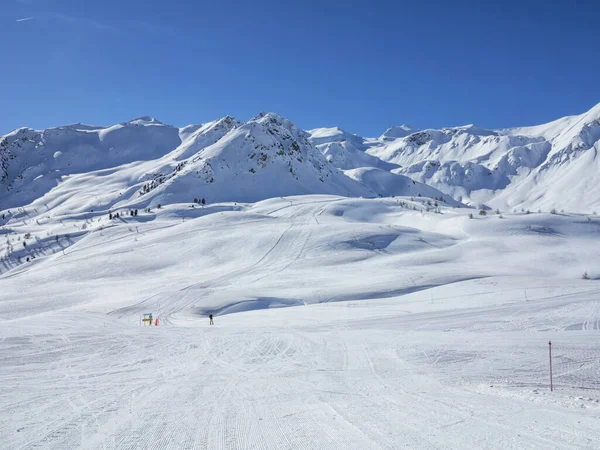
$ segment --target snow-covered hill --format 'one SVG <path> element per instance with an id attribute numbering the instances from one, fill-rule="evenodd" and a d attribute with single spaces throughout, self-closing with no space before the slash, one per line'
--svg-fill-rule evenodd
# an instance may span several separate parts
<path id="1" fill-rule="evenodd" d="M 272 113 L 263 113 L 244 123 L 228 117 L 201 125 L 192 125 L 179 129 L 147 117 L 105 128 L 78 124 L 42 131 L 19 129 L 0 139 L 0 213 L 4 222 L 24 212 L 57 216 L 94 211 L 107 212 L 114 209 L 140 209 L 173 203 L 193 203 L 195 199 L 204 198 L 211 202 L 252 202 L 285 195 L 322 194 L 375 197 L 394 191 L 389 189 L 374 192 L 376 184 L 365 182 L 359 177 L 349 177 L 338 169 L 372 166 L 390 170 L 399 167 L 363 152 L 367 147 L 359 136 L 321 130 L 321 138 L 327 141 L 332 135 L 344 138 L 343 142 L 327 142 L 314 146 L 315 137 L 299 129 L 290 121 Z M 442 193 L 434 189 L 426 189 L 430 197 L 442 197 Z M 335 164 L 341 160 L 337 156 L 342 157 L 347 164 Z M 336 154 L 334 148 L 339 145 L 341 150 Z"/>
<path id="2" fill-rule="evenodd" d="M 370 147 L 370 140 L 367 140 L 357 135 L 354 135 L 338 128 L 320 128 L 318 129 L 310 130 L 310 139 L 331 164 L 338 168 L 345 170 L 366 167 L 371 167 L 383 169 L 388 171 L 398 168 L 398 165 L 384 161 L 365 152 Z M 383 194 L 381 191 L 377 194 Z"/>
<path id="3" fill-rule="evenodd" d="M 415 129 L 409 125 L 403 124 L 404 125 L 390 127 L 378 138 L 381 140 L 393 140 L 399 138 L 403 138 L 420 130 Z"/>
<path id="4" fill-rule="evenodd" d="M 72 175 L 93 172 L 135 162 L 159 158 L 180 145 L 181 139 L 177 128 L 165 125 L 150 117 L 144 117 L 129 122 L 105 128 L 77 124 L 40 131 L 22 128 L 0 138 L 0 210 L 26 205 L 37 199 L 41 198 L 67 177 Z"/>
<path id="5" fill-rule="evenodd" d="M 402 196 L 409 197 L 427 197 L 435 200 L 430 206 L 437 207 L 439 201 L 451 206 L 460 207 L 461 203 L 455 200 L 450 195 L 442 194 L 436 189 L 405 176 L 389 172 L 381 169 L 365 167 L 343 171 L 346 175 L 366 186 L 373 191 L 384 197 Z"/>
<path id="6" fill-rule="evenodd" d="M 179 163 L 174 169 L 147 174 L 144 178 L 149 181 L 141 188 L 142 197 L 150 195 L 157 201 L 165 203 L 188 202 L 195 196 L 209 198 L 211 202 L 233 201 L 242 202 L 252 202 L 280 196 L 320 193 L 353 196 L 373 196 L 373 192 L 346 176 L 326 161 L 323 155 L 315 149 L 308 139 L 308 134 L 298 128 L 290 121 L 272 113 L 259 115 L 229 132 L 215 143 L 199 150 L 195 155 Z"/>
<path id="7" fill-rule="evenodd" d="M 144 207 L 171 202 L 188 202 L 197 197 L 218 201 L 248 202 L 285 195 L 326 194 L 353 196 L 384 196 L 406 191 L 391 187 L 405 184 L 391 175 L 403 175 L 437 190 L 431 197 L 450 196 L 457 201 L 476 206 L 486 205 L 503 210 L 560 210 L 586 213 L 600 209 L 600 104 L 582 115 L 566 117 L 544 125 L 508 129 L 488 130 L 471 125 L 452 128 L 417 130 L 405 125 L 390 128 L 378 138 L 364 138 L 338 128 L 320 128 L 304 132 L 288 120 L 272 113 L 260 115 L 245 123 L 227 117 L 201 125 L 192 125 L 179 129 L 149 117 L 144 117 L 110 127 L 99 127 L 77 124 L 41 131 L 22 128 L 0 138 L 0 212 L 6 216 L 11 209 L 28 206 L 75 211 L 124 207 Z M 74 204 L 71 200 L 75 193 L 80 198 Z"/>
<path id="8" fill-rule="evenodd" d="M 584 114 L 565 118 L 541 126 L 496 130 L 487 130 L 472 125 L 438 130 L 428 129 L 395 138 L 383 135 L 378 143 L 371 141 L 367 153 L 388 162 L 397 164 L 402 167 L 393 171 L 435 187 L 461 201 L 476 204 L 482 203 L 505 210 L 522 209 L 561 210 L 587 212 L 600 209 L 600 104 Z"/>
<path id="9" fill-rule="evenodd" d="M 594 448 L 600 440 L 600 352 L 597 345 L 600 328 L 600 221 L 594 216 L 539 214 L 469 215 L 472 210 L 441 205 L 438 214 L 427 210 L 427 199 L 410 197 L 365 199 L 318 195 L 273 198 L 252 204 L 211 204 L 202 208 L 176 203 L 112 221 L 104 213 L 22 216 L 0 228 L 0 386 L 0 447 L 14 449 L 45 448 L 126 449 L 284 449 L 479 448 L 483 449 Z M 262 126 L 285 129 L 263 117 L 230 137 L 262 136 Z M 554 393 L 548 389 L 548 340 L 554 344 Z M 140 314 L 152 313 L 161 320 L 156 327 L 141 327 Z M 207 146 L 207 157 L 225 158 L 228 148 Z M 207 314 L 215 315 L 215 325 L 209 325 Z M 225 169 L 216 176 L 231 176 Z"/>

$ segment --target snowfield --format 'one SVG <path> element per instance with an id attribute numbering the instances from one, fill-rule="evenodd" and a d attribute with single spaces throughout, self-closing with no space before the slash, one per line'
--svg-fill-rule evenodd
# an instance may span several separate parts
<path id="1" fill-rule="evenodd" d="M 599 449 L 600 440 L 600 219 L 595 212 L 600 206 L 600 104 L 584 114 L 533 127 L 489 131 L 472 125 L 438 130 L 417 130 L 405 125 L 390 128 L 378 138 L 364 138 L 334 127 L 304 131 L 276 113 L 262 113 L 244 123 L 229 117 L 179 129 L 147 116 L 109 127 L 76 124 L 42 131 L 22 128 L 0 138 L 0 449 L 6 449 L 465 449 Z M 142 317 L 150 312 L 159 326 L 142 326 Z M 550 340 L 554 389 L 550 391 Z"/>
<path id="2" fill-rule="evenodd" d="M 173 201 L 147 211 L 128 197 L 120 203 L 108 202 L 122 217 L 110 220 L 107 208 L 83 206 L 86 201 L 98 205 L 97 197 L 69 193 L 69 178 L 50 190 L 50 196 L 12 212 L 0 230 L 0 368 L 0 449 L 95 449 L 399 449 L 469 448 L 496 449 L 597 449 L 600 438 L 600 217 L 592 215 L 535 213 L 480 214 L 475 210 L 425 197 L 348 198 L 337 195 L 278 196 L 254 203 L 227 202 L 202 205 Z M 554 391 L 549 390 L 548 343 L 553 341 Z M 329 170 L 312 164 L 297 176 L 302 181 Z M 140 327 L 143 312 L 160 317 L 159 327 Z M 339 186 L 362 186 L 353 179 L 339 178 Z M 130 163 L 118 175 L 142 169 Z M 180 192 L 166 182 L 157 189 Z M 222 174 L 234 177 L 235 170 L 224 166 Z M 209 326 L 207 314 L 215 314 L 215 326 Z M 125 212 L 140 206 L 138 217 Z M 225 150 L 212 146 L 216 155 Z"/>
<path id="3" fill-rule="evenodd" d="M 346 170 L 368 166 L 391 171 L 435 188 L 461 202 L 476 206 L 485 205 L 503 210 L 561 210 L 588 213 L 600 209 L 600 157 L 600 103 L 581 115 L 567 117 L 539 126 L 492 130 L 470 125 L 437 129 L 415 130 L 408 126 L 392 127 L 377 139 L 360 137 L 338 129 L 317 129 L 311 131 L 313 141 L 335 166 Z M 367 162 L 366 157 L 376 158 L 377 163 Z"/>

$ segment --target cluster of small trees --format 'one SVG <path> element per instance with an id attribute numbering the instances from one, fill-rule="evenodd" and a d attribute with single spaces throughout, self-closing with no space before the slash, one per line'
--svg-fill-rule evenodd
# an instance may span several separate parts
<path id="1" fill-rule="evenodd" d="M 161 184 L 163 184 L 166 180 L 165 176 L 161 174 L 159 174 L 154 177 L 156 178 L 151 181 L 143 185 L 140 191 L 140 195 L 143 195 L 150 192 Z"/>
<path id="2" fill-rule="evenodd" d="M 113 214 L 112 212 L 109 212 L 109 218 L 110 220 L 115 219 L 117 219 L 121 217 L 121 213 L 118 212 Z M 138 210 L 136 209 L 134 210 L 130 210 L 125 214 L 123 215 L 128 215 L 134 217 L 138 216 Z M 159 207 L 160 209 L 160 204 Z"/>
<path id="3" fill-rule="evenodd" d="M 425 203 L 426 203 L 427 206 L 433 206 L 437 208 L 439 206 L 437 197 L 436 200 L 436 201 L 432 203 L 432 201 L 428 199 Z"/>

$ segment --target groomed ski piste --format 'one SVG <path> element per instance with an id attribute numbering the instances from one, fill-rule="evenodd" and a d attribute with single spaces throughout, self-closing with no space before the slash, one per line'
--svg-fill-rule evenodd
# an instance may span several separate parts
<path id="1" fill-rule="evenodd" d="M 248 203 L 210 203 L 204 207 L 175 203 L 110 220 L 105 211 L 48 216 L 28 210 L 7 225 L 11 236 L 30 234 L 20 262 L 14 262 L 23 247 L 9 241 L 13 259 L 2 259 L 0 288 L 0 448 L 7 449 L 436 449 L 440 448 L 517 449 L 598 449 L 600 436 L 600 218 L 592 214 L 508 213 L 479 215 L 479 210 L 440 205 L 437 214 L 424 197 L 353 198 L 325 195 L 301 195 Z M 550 392 L 548 342 L 553 341 L 554 391 Z M 158 326 L 140 326 L 140 317 L 147 312 L 160 319 Z M 215 324 L 209 326 L 208 315 L 214 314 Z"/>

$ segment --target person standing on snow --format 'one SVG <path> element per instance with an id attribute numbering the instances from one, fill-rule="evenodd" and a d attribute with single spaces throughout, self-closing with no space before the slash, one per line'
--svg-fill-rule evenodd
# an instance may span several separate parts
<path id="1" fill-rule="evenodd" d="M 210 320 L 209 324 L 212 325 L 214 324 L 213 320 L 213 316 L 211 313 L 209 316 L 209 320 Z"/>

